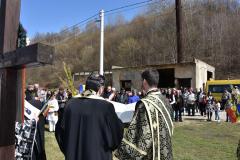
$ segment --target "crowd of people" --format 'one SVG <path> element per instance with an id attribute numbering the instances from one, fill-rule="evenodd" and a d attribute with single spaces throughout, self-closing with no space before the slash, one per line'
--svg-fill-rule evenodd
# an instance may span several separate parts
<path id="1" fill-rule="evenodd" d="M 168 101 L 165 105 L 169 104 L 170 109 L 169 113 L 171 116 L 171 120 L 177 122 L 182 122 L 183 120 L 182 116 L 186 114 L 189 116 L 195 116 L 197 112 L 202 116 L 206 117 L 207 121 L 212 121 L 213 112 L 215 115 L 215 120 L 220 122 L 220 111 L 231 107 L 235 104 L 239 104 L 240 100 L 240 91 L 236 85 L 231 91 L 225 89 L 220 101 L 217 101 L 215 97 L 210 92 L 206 93 L 201 89 L 198 92 L 193 90 L 192 88 L 185 88 L 177 89 L 173 88 L 165 89 L 154 88 L 156 93 L 161 93 L 161 98 L 165 97 L 163 102 Z M 34 146 L 34 150 L 33 157 L 39 157 L 44 160 L 46 157 L 44 143 L 44 133 L 46 120 L 49 125 L 49 132 L 55 132 L 57 127 L 57 122 L 63 119 L 64 114 L 67 102 L 73 97 L 70 91 L 61 86 L 56 90 L 50 90 L 43 88 L 39 87 L 38 83 L 30 86 L 29 84 L 25 92 L 27 96 L 24 98 L 41 111 L 43 104 L 47 103 L 47 108 L 42 115 L 38 117 L 38 132 L 35 143 L 40 142 Z M 113 86 L 109 86 L 102 90 L 99 97 L 106 100 L 118 102 L 124 104 L 128 104 L 137 102 L 141 100 L 143 102 L 146 96 L 147 98 L 151 90 L 147 92 L 134 90 L 130 91 L 126 91 L 124 88 L 119 91 L 117 91 Z M 56 135 L 60 148 L 64 153 L 63 143 L 61 138 L 62 135 L 58 133 Z M 86 89 L 82 94 L 83 97 L 97 94 L 92 90 Z M 229 119 L 228 113 L 226 116 L 226 120 L 228 123 Z M 114 125 L 119 125 L 115 118 L 113 120 L 116 124 Z M 130 126 L 134 127 L 136 125 L 131 122 Z M 151 100 L 155 95 L 152 95 L 148 98 Z M 123 154 L 121 149 L 118 154 Z M 93 104 L 89 102 L 89 108 Z M 120 139 L 123 135 L 118 135 Z M 81 103 L 86 104 L 83 100 Z M 136 103 L 141 107 L 140 103 Z M 121 126 L 120 128 L 116 129 L 120 131 Z M 147 102 L 142 104 L 148 104 Z M 117 135 L 119 133 L 113 133 Z M 133 121 L 135 120 L 133 116 Z"/>
<path id="2" fill-rule="evenodd" d="M 32 157 L 33 160 L 45 160 L 46 158 L 45 148 L 44 144 L 45 140 L 44 141 L 45 124 L 48 123 L 49 129 L 48 127 L 49 132 L 55 132 L 56 125 L 58 121 L 58 119 L 62 117 L 63 115 L 65 105 L 72 97 L 72 95 L 70 91 L 62 86 L 61 86 L 57 89 L 53 90 L 47 89 L 43 87 L 40 87 L 39 84 L 32 84 L 34 85 L 29 84 L 26 89 L 25 92 L 25 99 L 31 104 L 38 109 L 42 111 L 44 104 L 47 104 L 47 106 L 44 110 L 42 115 L 41 113 L 40 116 L 35 118 L 38 120 L 37 128 L 36 141 L 34 141 L 34 147 Z"/>
<path id="3" fill-rule="evenodd" d="M 110 86 L 108 86 L 105 90 L 103 94 L 103 98 L 107 99 L 108 100 L 118 102 L 124 104 L 128 104 L 138 102 L 142 97 L 142 92 L 137 92 L 137 90 L 127 91 L 123 88 L 119 91 L 117 91 L 114 87 Z"/>
<path id="4" fill-rule="evenodd" d="M 58 143 L 61 150 L 64 154 L 66 159 L 112 159 L 112 151 L 118 148 L 115 156 L 121 159 L 133 157 L 137 158 L 143 157 L 147 158 L 145 152 L 151 148 L 150 144 L 155 143 L 158 147 L 153 149 L 159 152 L 158 155 L 163 154 L 172 160 L 171 140 L 170 138 L 172 134 L 173 124 L 169 115 L 170 109 L 170 105 L 166 104 L 160 92 L 156 87 L 158 76 L 157 72 L 148 71 L 142 75 L 144 79 L 143 83 L 145 94 L 143 100 L 143 94 L 135 90 L 131 91 L 126 91 L 122 89 L 118 93 L 115 88 L 109 86 L 104 90 L 104 77 L 100 75 L 91 75 L 86 82 L 86 90 L 81 94 L 80 98 L 72 98 L 70 91 L 62 87 L 56 90 L 49 90 L 45 88 L 41 88 L 38 84 L 28 85 L 25 92 L 26 100 L 35 107 L 41 110 L 45 103 L 48 106 L 40 116 L 36 118 L 38 122 L 36 139 L 34 142 L 34 147 L 32 155 L 33 160 L 37 159 L 46 160 L 44 133 L 46 120 L 49 125 L 49 131 L 54 132 Z M 107 101 L 115 101 L 120 103 L 127 104 L 138 102 L 140 99 L 150 103 L 138 103 L 135 112 L 139 114 L 134 114 L 133 120 L 130 124 L 128 136 L 123 138 L 123 124 L 114 111 L 113 104 Z M 162 129 L 165 133 L 162 138 L 166 141 L 167 145 L 162 146 L 156 142 L 150 142 L 156 137 L 158 137 L 160 130 L 152 134 L 150 128 L 157 126 Z M 143 153 L 139 154 L 137 149 L 130 147 L 134 145 L 141 145 L 140 149 L 144 151 Z M 150 124 L 148 119 L 157 119 L 167 124 L 159 126 L 159 123 L 151 120 Z M 83 150 L 88 149 L 97 153 L 95 154 L 89 154 Z M 145 130 L 144 135 L 138 132 L 138 128 L 141 128 Z M 78 139 L 82 146 L 76 147 L 76 139 Z M 154 110 L 155 105 L 163 109 L 164 113 L 160 112 L 159 108 Z M 135 137 L 137 136 L 142 136 L 137 139 L 130 139 L 127 137 Z M 129 149 L 137 153 L 131 154 L 127 153 Z M 144 108 L 152 108 L 153 110 L 146 111 Z M 148 157 L 155 156 L 149 153 Z M 123 144 L 127 139 L 128 143 Z M 102 144 L 104 144 L 105 148 L 102 148 Z M 85 149 L 81 150 L 83 145 Z M 94 144 L 90 143 L 94 140 Z M 159 115 L 159 117 L 154 116 Z M 149 136 L 151 137 L 149 141 Z"/>
<path id="5" fill-rule="evenodd" d="M 178 89 L 174 88 L 163 89 L 159 89 L 161 93 L 165 96 L 171 105 L 174 112 L 173 113 L 172 117 L 175 122 L 182 122 L 183 120 L 182 115 L 195 116 L 198 112 L 201 116 L 206 117 L 206 121 L 212 121 L 214 116 L 216 121 L 220 122 L 221 117 L 220 116 L 220 112 L 230 107 L 234 104 L 237 104 L 237 98 L 240 94 L 239 90 L 236 85 L 230 92 L 226 88 L 222 95 L 221 100 L 217 100 L 212 94 L 211 92 L 206 93 L 201 89 L 198 91 L 191 88 L 182 88 Z M 130 91 L 126 91 L 122 88 L 120 91 L 116 91 L 115 87 L 109 86 L 105 90 L 103 97 L 108 100 L 115 101 L 120 103 L 127 104 L 138 102 L 142 98 L 144 97 L 144 93 L 140 91 L 134 90 Z M 226 112 L 226 121 L 229 122 L 229 117 Z"/>
<path id="6" fill-rule="evenodd" d="M 169 101 L 174 111 L 173 119 L 177 122 L 183 122 L 182 115 L 185 115 L 185 111 L 186 112 L 188 116 L 195 116 L 197 112 L 200 112 L 201 116 L 207 116 L 207 121 L 212 121 L 212 116 L 214 111 L 215 113 L 215 120 L 220 120 L 219 113 L 220 111 L 219 102 L 216 101 L 210 91 L 207 95 L 201 88 L 199 92 L 194 91 L 192 88 L 186 89 L 188 88 L 183 88 L 179 90 L 178 90 L 174 88 L 172 89 L 162 90 L 162 94 L 166 96 L 166 97 Z"/>
<path id="7" fill-rule="evenodd" d="M 52 90 L 40 87 L 39 84 L 30 85 L 32 84 L 28 85 L 26 90 L 25 93 L 26 97 L 24 98 L 28 101 L 32 99 L 40 101 L 42 104 L 48 103 L 48 107 L 45 111 L 44 114 L 49 125 L 49 129 L 50 133 L 55 131 L 55 127 L 58 120 L 58 117 L 60 117 L 63 115 L 64 109 L 66 102 L 72 98 L 72 95 L 70 91 L 62 86 L 61 85 L 58 89 Z M 107 87 L 106 87 L 102 95 L 101 95 L 104 99 L 117 102 L 124 104 L 128 104 L 138 102 L 142 96 L 142 92 L 137 92 L 137 90 L 127 91 L 126 90 L 122 88 L 119 93 L 116 89 L 110 86 L 109 86 Z"/>
<path id="8" fill-rule="evenodd" d="M 174 88 L 172 89 L 161 89 L 161 93 L 166 96 L 170 103 L 174 112 L 173 118 L 176 122 L 180 121 L 181 122 L 182 121 L 182 117 L 185 113 L 186 112 L 188 116 L 193 116 L 197 115 L 194 113 L 199 112 L 201 116 L 207 117 L 207 121 L 212 121 L 213 114 L 215 114 L 215 120 L 219 122 L 220 122 L 220 112 L 226 110 L 234 105 L 235 105 L 239 104 L 240 90 L 239 92 L 238 86 L 234 86 L 230 90 L 224 89 L 224 91 L 220 100 L 218 100 L 213 96 L 211 92 L 205 93 L 201 88 L 198 92 L 193 90 L 192 88 L 182 88 L 178 90 Z M 226 122 L 230 121 L 228 113 L 226 111 Z"/>
<path id="9" fill-rule="evenodd" d="M 163 89 L 159 89 L 162 95 L 164 95 L 169 102 L 174 112 L 173 111 L 172 119 L 176 122 L 182 122 L 183 120 L 182 116 L 186 114 L 189 116 L 195 116 L 198 111 L 201 116 L 207 117 L 207 121 L 212 121 L 213 114 L 215 114 L 215 120 L 220 122 L 220 111 L 232 106 L 233 104 L 237 104 L 238 98 L 236 98 L 240 96 L 240 92 L 237 86 L 234 87 L 230 93 L 226 88 L 220 101 L 217 101 L 210 91 L 206 94 L 201 88 L 198 92 L 193 90 L 192 88 L 185 88 L 177 89 L 173 88 Z M 73 97 L 70 91 L 62 86 L 60 86 L 58 90 L 49 90 L 45 88 L 40 88 L 38 83 L 33 85 L 28 85 L 26 92 L 26 100 L 29 100 L 33 98 L 42 102 L 42 104 L 47 102 L 49 107 L 45 116 L 48 122 L 49 126 L 49 131 L 54 133 L 55 128 L 58 118 L 62 116 L 66 102 Z M 127 91 L 123 88 L 118 92 L 113 86 L 107 86 L 104 90 L 103 94 L 101 95 L 104 99 L 117 102 L 124 104 L 128 104 L 137 102 L 144 97 L 144 93 L 135 89 L 131 91 Z M 228 123 L 229 117 L 227 114 L 226 119 Z"/>
<path id="10" fill-rule="evenodd" d="M 44 105 L 42 104 L 48 103 L 48 106 L 44 113 L 44 115 L 49 124 L 49 130 L 50 132 L 54 132 L 55 130 L 55 126 L 57 122 L 59 116 L 62 116 L 65 104 L 68 100 L 72 98 L 72 94 L 67 90 L 64 89 L 64 87 L 60 86 L 58 90 L 50 90 L 45 88 L 41 88 L 38 84 L 30 85 L 32 84 L 28 85 L 26 90 L 25 93 L 25 98 L 28 102 L 29 101 L 33 99 L 41 102 L 42 106 Z"/>

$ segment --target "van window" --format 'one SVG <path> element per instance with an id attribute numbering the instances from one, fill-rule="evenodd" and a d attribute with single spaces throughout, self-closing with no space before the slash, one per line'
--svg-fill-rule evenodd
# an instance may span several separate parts
<path id="1" fill-rule="evenodd" d="M 230 85 L 209 85 L 208 90 L 209 92 L 216 93 L 223 93 L 225 88 L 226 89 L 228 89 L 226 90 L 231 91 Z"/>

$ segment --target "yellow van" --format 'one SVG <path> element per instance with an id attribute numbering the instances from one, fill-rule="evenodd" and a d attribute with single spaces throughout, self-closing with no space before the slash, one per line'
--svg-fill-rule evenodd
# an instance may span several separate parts
<path id="1" fill-rule="evenodd" d="M 239 90 L 240 88 L 240 80 L 209 80 L 211 81 L 207 81 L 206 86 L 206 93 L 211 92 L 215 99 L 217 100 L 221 100 L 222 96 L 222 94 L 224 91 L 224 89 L 226 89 L 230 92 L 231 92 L 231 88 L 235 86 L 238 86 Z"/>

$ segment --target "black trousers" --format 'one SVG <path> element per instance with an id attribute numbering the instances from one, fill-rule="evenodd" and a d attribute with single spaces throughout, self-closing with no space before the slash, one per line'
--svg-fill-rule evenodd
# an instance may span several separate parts
<path id="1" fill-rule="evenodd" d="M 221 106 L 221 110 L 224 110 L 225 108 L 225 106 L 227 102 L 227 100 L 222 100 Z"/>
<path id="2" fill-rule="evenodd" d="M 226 122 L 230 122 L 230 119 L 228 113 L 226 111 Z"/>
<path id="3" fill-rule="evenodd" d="M 188 104 L 188 109 L 187 107 L 188 113 L 188 115 L 189 117 L 191 112 L 189 111 L 192 111 L 192 116 L 195 116 L 195 104 Z"/>
<path id="4" fill-rule="evenodd" d="M 199 103 L 199 107 L 201 115 L 202 116 L 206 115 L 206 104 L 202 103 Z"/>
<path id="5" fill-rule="evenodd" d="M 183 106 L 176 105 L 174 109 L 175 113 L 175 121 L 182 121 L 182 113 L 184 109 L 183 110 Z"/>
<path id="6" fill-rule="evenodd" d="M 207 114 L 208 120 L 211 121 L 212 120 L 212 116 L 213 112 L 212 111 L 208 111 Z"/>

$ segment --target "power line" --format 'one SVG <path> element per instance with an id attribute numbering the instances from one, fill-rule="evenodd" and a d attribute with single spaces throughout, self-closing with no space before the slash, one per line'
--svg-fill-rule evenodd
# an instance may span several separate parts
<path id="1" fill-rule="evenodd" d="M 160 3 L 158 2 L 148 3 L 154 1 L 152 0 L 146 0 L 148 1 L 144 1 L 128 5 L 127 5 L 113 9 L 105 11 L 105 13 L 110 13 L 105 15 L 107 16 L 112 15 L 117 13 L 124 12 L 138 8 L 140 8 L 151 4 Z M 84 20 L 77 23 L 57 33 L 58 34 L 62 34 L 68 31 L 77 27 L 79 27 L 83 25 L 85 25 L 90 22 L 100 14 L 98 13 L 96 14 L 95 14 L 89 17 Z M 65 39 L 71 39 L 71 37 L 75 37 L 76 35 L 72 36 L 70 36 L 63 40 L 63 42 L 67 40 Z M 47 39 L 45 37 L 45 39 L 38 41 L 41 42 Z M 131 8 L 128 7 L 134 7 L 132 6 L 136 6 L 138 7 Z M 118 11 L 116 10 L 121 10 L 121 11 L 115 12 L 113 11 Z M 59 44 L 61 43 L 57 43 L 55 44 Z M 124 8 L 128 8 L 130 9 L 127 9 Z M 145 4 L 143 5 L 140 4 Z M 141 5 L 139 6 L 136 5 Z M 124 10 L 121 9 L 123 9 L 124 9 L 126 10 Z M 61 40 L 60 42 L 62 42 Z M 114 13 L 111 13 L 112 12 Z"/>
<path id="2" fill-rule="evenodd" d="M 128 5 L 127 5 L 113 9 L 105 11 L 105 13 L 113 12 L 114 11 L 119 10 L 130 7 L 143 4 L 145 3 L 149 3 L 150 2 L 154 0 L 146 0 L 148 1 L 144 1 Z M 65 32 L 72 28 L 77 27 L 78 25 L 88 21 L 94 18 L 100 14 L 98 13 L 96 14 L 95 14 L 92 16 L 91 16 L 84 20 L 79 22 L 79 23 L 74 24 L 74 25 L 67 28 L 60 32 L 61 33 Z M 135 8 L 139 8 L 147 5 L 143 5 L 144 6 L 139 6 Z M 159 2 L 155 2 L 153 3 L 157 3 Z M 146 4 L 148 5 L 150 4 Z M 135 9 L 134 7 L 133 9 Z"/>
<path id="3" fill-rule="evenodd" d="M 64 42 L 73 38 L 77 38 L 75 37 L 79 35 L 83 32 L 80 31 L 79 33 L 72 33 L 75 35 L 70 35 L 61 40 L 56 43 L 52 44 L 54 46 L 58 45 Z M 85 23 L 80 25 L 80 26 L 78 24 L 78 27 L 86 25 L 87 24 L 93 20 L 90 20 L 86 22 Z"/>
<path id="4" fill-rule="evenodd" d="M 124 12 L 136 9 L 144 7 L 150 5 L 155 4 L 160 2 L 151 2 L 153 3 L 149 3 L 135 7 L 126 9 L 125 10 L 121 10 L 116 12 L 106 14 L 105 16 L 107 16 L 115 14 Z"/>
<path id="5" fill-rule="evenodd" d="M 150 5 L 155 4 L 160 2 L 151 2 L 153 3 L 149 3 L 135 7 L 123 10 L 120 10 L 120 8 L 122 9 L 127 7 L 120 7 L 117 9 L 111 10 L 111 12 L 109 10 L 108 14 L 105 14 L 105 16 L 107 16 L 122 12 L 124 12 L 138 8 L 144 7 Z M 58 42 L 53 44 L 55 46 L 60 44 L 64 42 L 73 38 L 77 38 L 75 37 L 78 36 L 78 35 L 82 33 L 77 33 L 77 35 L 76 34 L 72 35 L 69 36 L 62 40 Z M 170 13 L 160 14 L 159 14 L 160 12 L 155 13 L 156 15 L 154 16 L 159 16 L 161 17 L 172 13 L 172 10 Z M 92 20 L 90 20 L 86 22 L 86 24 L 90 22 Z M 121 11 L 114 12 L 114 10 L 119 10 Z M 143 4 L 142 2 L 140 3 L 136 3 L 139 4 Z M 130 5 L 133 6 L 137 4 L 135 4 Z M 114 13 L 111 13 L 112 11 Z M 146 0 L 145 3 L 147 2 Z"/>
<path id="6" fill-rule="evenodd" d="M 87 18 L 86 19 L 79 22 L 69 27 L 68 27 L 65 29 L 57 33 L 58 34 L 62 34 L 68 32 L 68 31 L 77 27 L 79 27 L 87 24 L 93 20 L 95 19 L 98 14 L 95 14 Z M 42 39 L 37 42 L 42 42 L 46 40 L 46 38 Z"/>
<path id="7" fill-rule="evenodd" d="M 81 24 L 85 22 L 89 21 L 99 15 L 97 14 L 99 13 L 95 14 L 92 16 L 88 17 L 88 18 L 73 25 L 62 31 L 63 32 L 67 31 L 68 30 L 70 29 L 68 28 L 72 28 L 76 27 Z"/>
<path id="8" fill-rule="evenodd" d="M 172 10 L 166 13 L 159 12 L 153 13 L 155 14 L 150 16 L 152 17 L 163 17 L 167 15 L 173 14 L 175 11 L 175 9 L 172 9 Z M 64 43 L 62 42 L 67 42 L 65 41 L 69 40 L 73 38 L 77 38 L 75 37 L 81 34 L 81 33 L 76 34 L 78 35 L 74 35 L 67 37 L 64 39 L 58 42 L 53 44 L 54 46 Z"/>
<path id="9" fill-rule="evenodd" d="M 127 5 L 113 9 L 105 11 L 105 13 L 113 12 L 114 11 L 119 10 L 130 7 L 143 4 L 146 3 L 148 3 L 154 0 L 146 0 L 148 1 L 144 1 L 132 4 L 128 5 Z"/>

